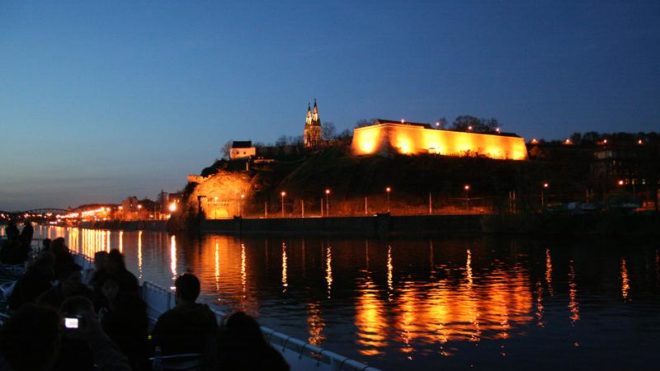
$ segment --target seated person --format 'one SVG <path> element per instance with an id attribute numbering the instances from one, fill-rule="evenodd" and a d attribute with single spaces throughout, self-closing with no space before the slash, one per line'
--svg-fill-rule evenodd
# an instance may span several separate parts
<path id="1" fill-rule="evenodd" d="M 62 280 L 40 295 L 37 299 L 38 304 L 49 305 L 58 309 L 65 299 L 75 296 L 83 296 L 89 299 L 93 299 L 93 292 L 85 285 L 81 281 L 81 268 L 79 265 L 75 264 L 69 272 L 67 276 L 63 277 Z"/>
<path id="2" fill-rule="evenodd" d="M 160 316 L 153 330 L 152 335 L 153 346 L 161 348 L 162 354 L 207 353 L 209 345 L 213 342 L 217 329 L 217 322 L 214 314 L 206 304 L 195 303 L 200 292 L 200 282 L 194 274 L 187 273 L 178 277 L 175 282 L 176 294 L 175 292 L 176 306 Z"/>
<path id="3" fill-rule="evenodd" d="M 27 270 L 26 274 L 19 278 L 9 298 L 8 306 L 10 310 L 16 310 L 24 304 L 30 302 L 35 302 L 40 295 L 52 288 L 52 282 L 54 278 L 54 256 L 50 253 L 42 253 L 32 266 Z"/>
<path id="4" fill-rule="evenodd" d="M 219 333 L 218 344 L 218 370 L 258 370 L 289 371 L 290 367 L 282 355 L 266 341 L 256 320 L 243 312 L 236 312 L 228 317 L 224 322 Z"/>
<path id="5" fill-rule="evenodd" d="M 55 258 L 55 265 L 54 269 L 55 273 L 55 278 L 58 280 L 63 280 L 67 278 L 72 271 L 76 270 L 74 259 L 65 243 L 65 238 L 59 237 L 52 241 L 50 247 L 50 251 L 54 254 Z"/>
<path id="6" fill-rule="evenodd" d="M 117 283 L 118 283 L 121 294 L 139 295 L 139 282 L 135 275 L 129 271 L 126 267 L 123 254 L 118 249 L 112 249 L 104 260 L 103 266 L 105 267 L 105 272 L 102 276 L 98 277 L 93 284 L 100 287 L 104 286 L 104 280 L 112 276 Z"/>
<path id="7" fill-rule="evenodd" d="M 91 303 L 87 299 L 78 297 L 71 299 L 63 304 L 63 309 L 69 314 L 72 309 L 80 320 L 80 327 L 76 330 L 69 329 L 68 335 L 63 334 L 63 319 L 55 309 L 28 303 L 8 319 L 0 331 L 0 370 L 25 371 L 58 371 L 62 369 L 69 370 L 84 371 L 84 365 L 100 371 L 130 371 L 131 369 L 126 359 L 103 331 L 94 314 Z M 70 349 L 62 337 L 69 339 L 77 339 L 91 352 L 84 357 Z M 70 357 L 80 358 L 80 361 L 69 358 Z"/>
<path id="8" fill-rule="evenodd" d="M 146 303 L 138 296 L 130 292 L 122 292 L 119 283 L 113 275 L 105 279 L 102 290 L 106 298 L 107 306 L 101 309 L 99 313 L 103 329 L 119 348 L 127 357 L 134 371 L 147 370 L 149 364 L 147 358 L 149 350 L 148 335 L 148 328 L 149 324 Z"/>
<path id="9" fill-rule="evenodd" d="M 8 319 L 2 328 L 0 336 L 0 369 L 6 370 L 25 371 L 37 370 L 41 371 L 52 370 L 59 353 L 61 332 L 60 327 L 60 318 L 55 309 L 42 307 L 29 303 L 24 305 L 13 315 Z"/>

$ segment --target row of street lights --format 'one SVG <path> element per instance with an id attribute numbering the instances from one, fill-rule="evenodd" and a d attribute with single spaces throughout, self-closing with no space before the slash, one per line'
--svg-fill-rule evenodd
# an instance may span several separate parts
<path id="1" fill-rule="evenodd" d="M 323 192 L 324 197 L 321 198 L 321 217 L 325 212 L 325 216 L 330 216 L 330 196 L 332 192 L 330 188 L 325 188 Z M 545 208 L 546 198 L 545 192 L 550 188 L 549 182 L 546 181 L 541 184 L 540 200 L 541 208 Z M 389 185 L 385 188 L 387 212 L 391 212 L 391 200 L 390 195 L 393 189 Z M 470 196 L 471 184 L 464 184 L 463 189 L 465 193 L 466 206 L 469 208 L 470 202 Z M 281 216 L 285 217 L 285 197 L 288 195 L 286 191 L 280 191 L 281 203 Z M 245 197 L 244 193 L 240 195 L 239 213 L 242 217 L 243 211 L 243 204 Z M 174 202 L 169 205 L 169 210 L 172 214 L 177 210 L 177 206 Z M 619 187 L 626 185 L 623 179 L 616 182 Z M 431 210 L 431 195 L 429 192 L 429 210 Z M 367 213 L 367 200 L 365 196 L 365 213 Z M 138 205 L 138 209 L 142 209 L 142 205 Z M 323 205 L 323 201 L 325 201 L 325 205 Z M 633 183 L 633 190 L 634 188 L 634 181 Z"/>
<path id="2" fill-rule="evenodd" d="M 332 191 L 328 188 L 326 188 L 324 192 L 325 196 L 325 212 L 327 217 L 330 213 L 330 208 L 329 197 Z M 287 194 L 286 191 L 281 191 L 280 195 L 281 197 L 281 215 L 283 218 L 285 214 L 284 211 L 284 200 Z M 321 208 L 321 212 L 323 215 L 323 204 Z M 242 197 L 243 199 L 243 194 Z"/>
<path id="3" fill-rule="evenodd" d="M 325 215 L 328 216 L 330 215 L 330 203 L 329 198 L 332 191 L 328 188 L 324 189 L 325 201 L 325 208 L 322 203 L 321 212 L 323 216 L 324 207 L 325 209 Z M 392 191 L 392 187 L 388 186 L 385 189 L 387 204 L 387 212 L 391 211 L 390 195 Z M 281 215 L 283 218 L 285 214 L 284 209 L 285 211 L 284 204 L 286 195 L 287 195 L 286 191 L 281 191 L 280 195 L 281 197 Z M 468 201 L 469 206 L 469 192 L 471 187 L 469 184 L 465 184 L 463 188 L 466 194 L 466 198 Z M 366 211 L 366 199 L 365 201 L 365 213 Z M 243 195 L 240 196 L 243 198 Z M 323 198 L 322 201 L 323 204 Z"/>

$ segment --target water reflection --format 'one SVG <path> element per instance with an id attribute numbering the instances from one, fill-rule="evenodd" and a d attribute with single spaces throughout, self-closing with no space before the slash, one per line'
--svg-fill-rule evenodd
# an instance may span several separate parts
<path id="1" fill-rule="evenodd" d="M 286 243 L 282 242 L 282 271 L 281 275 L 282 285 L 282 294 L 286 294 L 288 286 L 287 260 L 287 256 Z"/>
<path id="2" fill-rule="evenodd" d="M 119 251 L 123 253 L 123 231 L 119 231 L 118 242 L 118 247 Z"/>
<path id="3" fill-rule="evenodd" d="M 580 319 L 580 311 L 579 304 L 577 300 L 577 285 L 575 279 L 575 271 L 574 264 L 573 260 L 569 260 L 569 272 L 568 276 L 569 294 L 569 302 L 568 306 L 570 313 L 570 318 L 572 325 Z"/>
<path id="4" fill-rule="evenodd" d="M 388 301 L 392 301 L 394 293 L 393 276 L 393 269 L 394 269 L 392 261 L 392 249 L 390 245 L 388 245 L 387 256 L 387 277 Z"/>
<path id="5" fill-rule="evenodd" d="M 308 310 L 307 322 L 309 331 L 309 336 L 307 340 L 310 344 L 319 346 L 325 341 L 325 337 L 322 333 L 325 327 L 325 323 L 321 315 L 321 307 L 319 302 L 310 302 L 307 306 Z"/>
<path id="6" fill-rule="evenodd" d="M 545 280 L 547 287 L 550 296 L 553 296 L 552 279 L 552 260 L 550 252 L 550 251 L 551 250 L 546 248 L 545 253 Z"/>
<path id="7" fill-rule="evenodd" d="M 139 230 L 138 235 L 137 247 L 137 251 L 138 257 L 137 255 L 138 261 L 138 277 L 139 279 L 143 279 L 143 262 L 142 241 L 142 236 L 143 232 Z"/>
<path id="8" fill-rule="evenodd" d="M 625 300 L 623 301 L 628 300 L 628 297 L 630 289 L 630 283 L 628 275 L 628 271 L 625 258 L 622 258 L 621 263 L 621 292 L 622 298 Z"/>
<path id="9" fill-rule="evenodd" d="M 242 242 L 241 245 L 241 267 L 240 269 L 241 277 L 242 299 L 246 299 L 246 286 L 247 282 L 246 263 L 246 257 L 245 246 Z"/>
<path id="10" fill-rule="evenodd" d="M 173 235 L 170 238 L 170 269 L 172 276 L 172 280 L 175 280 L 177 276 L 177 252 L 176 237 L 177 236 Z"/>
<path id="11" fill-rule="evenodd" d="M 544 327 L 543 316 L 544 316 L 543 293 L 543 289 L 542 285 L 539 281 L 536 286 L 536 293 L 537 297 L 536 302 L 536 311 L 535 316 L 537 320 L 537 325 L 540 327 Z"/>
<path id="12" fill-rule="evenodd" d="M 386 335 L 388 326 L 385 316 L 385 311 L 384 306 L 378 295 L 378 291 L 377 287 L 368 274 L 358 286 L 359 295 L 356 304 L 355 325 L 357 328 L 357 337 L 356 342 L 360 346 L 359 350 L 360 354 L 367 356 L 374 356 L 382 354 L 384 349 L 388 346 Z"/>
<path id="13" fill-rule="evenodd" d="M 333 280 L 332 273 L 332 247 L 328 244 L 326 251 L 326 261 L 325 265 L 326 275 L 325 275 L 327 291 L 327 299 L 331 299 L 332 287 Z"/>
<path id="14" fill-rule="evenodd" d="M 471 257 L 471 253 L 470 249 L 467 249 L 466 270 L 466 275 L 468 287 L 469 290 L 473 289 L 472 288 L 473 282 Z"/>
<path id="15" fill-rule="evenodd" d="M 168 288 L 178 273 L 188 269 L 200 277 L 204 300 L 215 302 L 226 310 L 241 309 L 255 315 L 266 325 L 345 355 L 359 358 L 386 369 L 436 369 L 440 358 L 449 366 L 477 364 L 482 357 L 515 358 L 522 368 L 557 369 L 562 367 L 555 362 L 540 368 L 538 362 L 521 360 L 521 354 L 547 354 L 580 344 L 573 337 L 615 353 L 623 349 L 634 353 L 634 339 L 650 339 L 659 336 L 660 321 L 655 315 L 660 309 L 658 293 L 648 289 L 660 287 L 660 253 L 655 246 L 641 251 L 625 251 L 598 249 L 567 249 L 560 245 L 549 248 L 542 244 L 492 243 L 482 240 L 339 240 L 239 238 L 211 235 L 193 240 L 184 237 L 150 232 L 119 232 L 45 228 L 39 229 L 42 236 L 65 236 L 71 249 L 92 256 L 96 251 L 122 247 L 128 267 L 142 278 Z M 646 325 L 620 331 L 633 311 L 653 310 L 642 320 Z M 616 329 L 622 338 L 615 346 L 601 340 Z M 491 360 L 488 369 L 506 368 L 504 364 Z M 611 310 L 616 305 L 625 306 L 625 311 Z M 631 286 L 635 288 L 635 302 L 631 301 Z M 561 353 L 563 357 L 573 360 L 574 355 Z"/>
<path id="16" fill-rule="evenodd" d="M 215 240 L 214 248 L 215 246 L 214 253 L 214 278 L 216 290 L 219 290 L 220 286 L 219 287 L 220 277 L 220 259 L 219 246 L 219 242 Z"/>

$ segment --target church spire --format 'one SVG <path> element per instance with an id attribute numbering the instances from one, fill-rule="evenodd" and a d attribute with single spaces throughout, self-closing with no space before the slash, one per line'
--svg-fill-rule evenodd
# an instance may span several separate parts
<path id="1" fill-rule="evenodd" d="M 308 106 L 306 118 L 306 124 L 304 130 L 303 136 L 304 142 L 304 146 L 308 149 L 314 149 L 319 147 L 322 143 L 322 131 L 316 98 L 314 98 L 313 110 L 311 106 L 309 101 Z"/>
<path id="2" fill-rule="evenodd" d="M 310 104 L 308 101 L 308 107 L 306 117 L 306 125 L 312 125 L 312 114 Z"/>
<path id="3" fill-rule="evenodd" d="M 317 102 L 315 97 L 314 99 L 314 106 L 312 116 L 312 125 L 315 125 L 320 126 L 320 120 L 319 115 Z"/>

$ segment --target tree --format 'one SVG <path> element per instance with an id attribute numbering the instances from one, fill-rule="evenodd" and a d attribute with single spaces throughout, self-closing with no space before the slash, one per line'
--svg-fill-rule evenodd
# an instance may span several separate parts
<path id="1" fill-rule="evenodd" d="M 230 155 L 233 142 L 232 140 L 228 141 L 221 147 L 221 150 L 222 158 L 228 160 L 230 159 Z"/>
<path id="2" fill-rule="evenodd" d="M 454 130 L 458 130 L 465 131 L 469 130 L 470 127 L 474 130 L 481 125 L 480 119 L 476 117 L 468 115 L 462 115 L 457 117 L 456 118 L 451 127 Z"/>
<path id="3" fill-rule="evenodd" d="M 579 132 L 575 132 L 570 136 L 570 140 L 575 144 L 581 144 L 582 142 L 583 137 L 581 133 Z"/>
<path id="4" fill-rule="evenodd" d="M 464 131 L 483 132 L 483 133 L 494 132 L 500 127 L 500 125 L 497 119 L 493 118 L 488 119 L 484 118 L 479 118 L 469 115 L 461 115 L 456 118 L 453 123 L 451 128 L 454 130 Z"/>
<path id="5" fill-rule="evenodd" d="M 336 130 L 335 126 L 333 122 L 324 122 L 322 125 L 322 138 L 325 140 L 330 140 L 335 138 L 336 136 Z"/>
<path id="6" fill-rule="evenodd" d="M 286 135 L 282 135 L 276 140 L 275 145 L 277 147 L 285 147 L 287 144 L 287 139 Z"/>
<path id="7" fill-rule="evenodd" d="M 446 118 L 445 117 L 441 117 L 435 121 L 435 123 L 434 127 L 437 129 L 443 129 L 443 130 L 447 128 L 448 122 Z"/>

